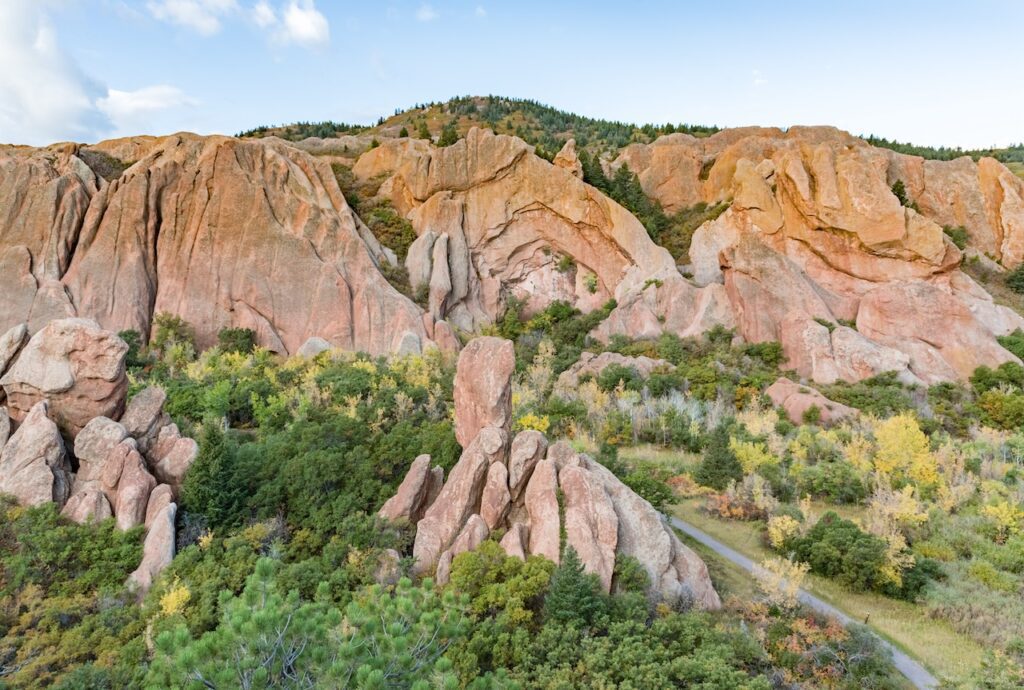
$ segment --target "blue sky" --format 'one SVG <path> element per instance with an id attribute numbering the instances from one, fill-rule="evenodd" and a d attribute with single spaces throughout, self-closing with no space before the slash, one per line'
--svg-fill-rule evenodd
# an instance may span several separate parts
<path id="1" fill-rule="evenodd" d="M 635 122 L 687 122 L 725 126 L 823 124 L 925 144 L 972 147 L 1004 145 L 1024 140 L 1024 2 L 1013 0 L 878 2 L 753 2 L 561 2 L 458 0 L 355 2 L 319 0 L 0 0 L 0 142 L 40 144 L 61 140 L 90 141 L 127 134 L 187 131 L 232 133 L 260 124 L 329 119 L 367 123 L 398 108 L 464 94 L 497 94 L 531 98 L 583 114 Z"/>

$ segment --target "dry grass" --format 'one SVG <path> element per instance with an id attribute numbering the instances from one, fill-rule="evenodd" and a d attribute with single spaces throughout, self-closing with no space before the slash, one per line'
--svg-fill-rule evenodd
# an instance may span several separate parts
<path id="1" fill-rule="evenodd" d="M 805 582 L 806 588 L 815 595 L 842 610 L 855 619 L 866 620 L 872 629 L 920 661 L 938 676 L 959 677 L 972 670 L 980 664 L 985 649 L 970 638 L 957 632 L 945 621 L 931 619 L 920 606 L 872 593 L 857 593 L 851 592 L 824 578 L 810 575 Z M 759 561 L 772 553 L 762 545 L 757 523 L 721 521 L 701 512 L 699 498 L 684 502 L 675 508 L 675 514 L 701 529 L 720 541 L 750 558 Z M 857 517 L 857 509 L 845 509 L 848 517 Z"/>
<path id="2" fill-rule="evenodd" d="M 1022 178 L 1024 178 L 1024 162 L 1011 162 L 1006 164 L 1007 166 L 1013 173 Z"/>

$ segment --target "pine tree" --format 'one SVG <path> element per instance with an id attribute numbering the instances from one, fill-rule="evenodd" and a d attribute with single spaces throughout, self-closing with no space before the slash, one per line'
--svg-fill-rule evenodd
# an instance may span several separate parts
<path id="1" fill-rule="evenodd" d="M 449 146 L 457 142 L 459 138 L 454 121 L 452 121 L 445 125 L 437 142 L 438 146 L 444 147 Z"/>
<path id="2" fill-rule="evenodd" d="M 214 527 L 230 526 L 237 519 L 242 499 L 241 490 L 234 475 L 235 453 L 217 422 L 209 421 L 203 427 L 199 442 L 199 453 L 188 473 L 182 488 L 181 499 L 182 507 L 189 512 L 205 516 L 209 526 Z"/>
<path id="3" fill-rule="evenodd" d="M 699 484 L 721 491 L 725 489 L 731 480 L 740 481 L 743 477 L 743 467 L 730 447 L 728 426 L 721 424 L 712 433 L 700 464 L 693 477 Z"/>
<path id="4" fill-rule="evenodd" d="M 425 120 L 421 120 L 419 123 L 417 133 L 417 137 L 421 139 L 425 139 L 430 140 L 432 137 L 428 127 Z"/>
<path id="5" fill-rule="evenodd" d="M 553 573 L 544 602 L 544 613 L 546 621 L 583 627 L 589 626 L 605 606 L 597 577 L 584 571 L 584 567 L 573 547 L 569 546 L 565 549 L 559 566 Z"/>
<path id="6" fill-rule="evenodd" d="M 404 125 L 399 132 L 399 137 L 401 138 L 405 138 L 409 137 L 409 133 L 407 128 Z"/>

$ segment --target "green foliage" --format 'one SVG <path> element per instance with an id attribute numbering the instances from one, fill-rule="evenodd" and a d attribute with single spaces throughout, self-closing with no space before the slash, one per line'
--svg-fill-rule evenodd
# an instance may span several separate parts
<path id="1" fill-rule="evenodd" d="M 159 313 L 154 317 L 150 345 L 152 349 L 160 355 L 164 355 L 175 345 L 189 346 L 194 352 L 195 346 L 195 338 L 193 329 L 184 319 L 179 316 L 164 312 L 166 313 Z"/>
<path id="2" fill-rule="evenodd" d="M 886 544 L 884 540 L 864 532 L 854 523 L 839 517 L 835 512 L 829 511 L 804 535 L 793 538 L 786 548 L 792 551 L 797 560 L 808 563 L 813 572 L 829 577 L 854 590 L 882 589 L 886 583 L 881 572 L 886 562 Z"/>
<path id="3" fill-rule="evenodd" d="M 672 474 L 665 468 L 649 463 L 636 463 L 631 470 L 621 477 L 624 483 L 640 496 L 649 502 L 660 511 L 664 511 L 666 507 L 675 502 L 675 494 L 666 481 Z"/>
<path id="4" fill-rule="evenodd" d="M 730 481 L 739 481 L 743 476 L 743 468 L 730 446 L 730 432 L 727 424 L 721 424 L 711 432 L 700 464 L 694 474 L 694 479 L 701 485 L 723 491 L 728 485 Z"/>
<path id="5" fill-rule="evenodd" d="M 148 361 L 144 354 L 144 346 L 141 334 L 135 330 L 125 330 L 118 333 L 118 335 L 128 346 L 128 350 L 125 361 L 126 366 L 130 369 L 135 369 L 143 367 L 147 365 Z"/>
<path id="6" fill-rule="evenodd" d="M 0 649 L 2 653 L 3 681 L 13 687 L 41 687 L 55 682 L 83 665 L 102 659 L 107 665 L 122 661 L 126 668 L 113 676 L 119 682 L 129 683 L 133 675 L 131 668 L 144 653 L 141 637 L 144 624 L 124 583 L 141 559 L 141 527 L 122 533 L 111 518 L 98 524 L 78 525 L 60 516 L 54 503 L 24 509 L 6 497 L 0 497 Z M 76 675 L 80 678 L 103 676 L 85 669 Z"/>
<path id="7" fill-rule="evenodd" d="M 443 127 L 437 143 L 438 146 L 443 147 L 449 146 L 457 142 L 459 138 L 455 122 L 451 121 Z"/>
<path id="8" fill-rule="evenodd" d="M 562 555 L 561 562 L 552 574 L 549 587 L 544 600 L 544 616 L 547 621 L 582 628 L 590 626 L 598 615 L 605 609 L 605 604 L 596 575 L 585 572 L 583 565 L 574 549 L 570 546 L 565 549 Z"/>
<path id="9" fill-rule="evenodd" d="M 1024 330 L 1017 329 L 1009 335 L 997 337 L 998 342 L 1005 348 L 1018 357 L 1024 359 Z"/>
<path id="10" fill-rule="evenodd" d="M 421 120 L 418 125 L 417 130 L 417 138 L 422 139 L 430 140 L 432 137 L 425 120 Z"/>
<path id="11" fill-rule="evenodd" d="M 1018 294 L 1024 294 L 1024 263 L 1014 269 L 1008 272 L 1005 277 L 1005 284 L 1009 289 Z"/>
<path id="12" fill-rule="evenodd" d="M 252 329 L 244 328 L 224 328 L 218 332 L 218 346 L 223 352 L 231 353 L 250 354 L 255 348 L 255 333 Z"/>
<path id="13" fill-rule="evenodd" d="M 605 391 L 611 391 L 617 388 L 620 384 L 627 390 L 639 391 L 643 388 L 644 382 L 642 377 L 635 367 L 621 365 L 621 364 L 614 363 L 605 367 L 600 373 L 597 378 L 597 383 L 600 388 Z"/>
<path id="14" fill-rule="evenodd" d="M 199 452 L 183 483 L 181 494 L 182 509 L 189 513 L 203 516 L 207 524 L 213 528 L 229 527 L 239 523 L 242 519 L 243 496 L 241 495 L 242 479 L 237 476 L 236 457 L 236 448 L 230 444 L 216 422 L 210 422 L 203 426 L 199 441 Z"/>
<path id="15" fill-rule="evenodd" d="M 904 182 L 899 178 L 892 186 L 891 190 L 902 206 L 909 206 L 909 201 L 906 194 L 906 190 Z"/>
<path id="16" fill-rule="evenodd" d="M 899 381 L 895 372 L 886 372 L 853 384 L 842 382 L 820 387 L 820 391 L 829 399 L 880 417 L 887 417 L 913 407 L 913 402 L 906 389 Z"/>
<path id="17" fill-rule="evenodd" d="M 944 232 L 958 249 L 962 250 L 966 249 L 969 239 L 968 231 L 963 226 L 953 227 L 947 226 L 943 228 Z"/>
<path id="18" fill-rule="evenodd" d="M 240 132 L 236 136 L 240 138 L 261 138 L 265 136 L 272 135 L 292 141 L 300 141 L 309 137 L 328 138 L 334 138 L 342 134 L 357 134 L 369 128 L 365 126 L 328 121 L 320 122 L 302 122 L 281 126 L 261 126 Z"/>
<path id="19" fill-rule="evenodd" d="M 405 138 L 409 137 L 409 133 L 408 128 L 404 126 L 400 129 L 399 134 L 398 133 L 399 138 Z"/>
<path id="20" fill-rule="evenodd" d="M 807 495 L 817 498 L 824 498 L 833 503 L 842 504 L 858 504 L 866 498 L 868 491 L 866 483 L 857 471 L 847 462 L 840 460 L 834 460 L 818 463 L 802 469 L 796 479 L 797 493 L 802 496 Z"/>

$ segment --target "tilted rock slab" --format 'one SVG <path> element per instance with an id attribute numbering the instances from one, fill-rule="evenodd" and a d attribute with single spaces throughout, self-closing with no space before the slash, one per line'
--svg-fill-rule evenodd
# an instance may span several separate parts
<path id="1" fill-rule="evenodd" d="M 124 410 L 128 382 L 125 370 L 125 357 L 129 347 L 116 335 L 101 328 L 92 320 L 73 318 L 53 321 L 34 334 L 13 365 L 0 380 L 7 394 L 9 412 L 15 421 L 21 421 L 39 401 L 46 399 L 50 416 L 68 437 L 73 438 L 92 419 L 100 416 L 119 418 Z"/>
<path id="2" fill-rule="evenodd" d="M 62 507 L 70 496 L 71 482 L 71 467 L 66 455 L 63 440 L 56 425 L 48 416 L 48 403 L 40 400 L 26 415 L 17 430 L 7 441 L 0 453 L 0 492 L 14 495 L 21 505 L 32 506 L 53 502 Z"/>
<path id="3" fill-rule="evenodd" d="M 565 498 L 565 513 L 564 520 L 567 543 L 574 548 L 588 571 L 597 574 L 604 591 L 610 591 L 615 565 L 615 558 L 618 535 L 618 520 L 613 503 L 603 487 L 594 478 L 590 472 L 581 467 L 567 466 L 558 472 L 559 484 Z"/>
<path id="4" fill-rule="evenodd" d="M 378 513 L 381 517 L 393 521 L 401 519 L 416 523 L 436 498 L 443 484 L 443 469 L 439 467 L 430 468 L 431 455 L 422 454 L 415 459 L 398 489 L 397 493 L 384 504 Z"/>
<path id="5" fill-rule="evenodd" d="M 515 367 L 515 353 L 511 341 L 493 337 L 479 337 L 473 339 L 460 354 L 454 383 L 455 425 L 456 438 L 462 447 L 466 448 L 484 427 L 494 427 L 502 430 L 507 434 L 511 427 L 511 377 Z"/>
<path id="6" fill-rule="evenodd" d="M 537 464 L 526 488 L 525 495 L 525 504 L 529 517 L 529 553 L 542 555 L 556 563 L 560 563 L 560 518 L 557 494 L 558 484 L 556 467 L 552 460 L 544 459 Z"/>
<path id="7" fill-rule="evenodd" d="M 796 424 L 804 423 L 805 414 L 814 406 L 820 411 L 820 424 L 828 426 L 858 414 L 858 410 L 828 399 L 816 389 L 803 385 L 786 378 L 778 378 L 765 392 L 774 405 L 783 409 L 790 421 Z"/>
<path id="8" fill-rule="evenodd" d="M 562 390 L 573 390 L 579 385 L 581 379 L 589 376 L 597 379 L 607 366 L 616 365 L 635 369 L 639 375 L 645 378 L 658 369 L 672 370 L 676 368 L 665 360 L 651 358 L 644 356 L 631 357 L 614 352 L 603 352 L 598 354 L 591 352 L 582 352 L 577 362 L 561 373 L 556 382 L 556 388 Z"/>

